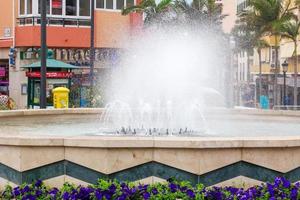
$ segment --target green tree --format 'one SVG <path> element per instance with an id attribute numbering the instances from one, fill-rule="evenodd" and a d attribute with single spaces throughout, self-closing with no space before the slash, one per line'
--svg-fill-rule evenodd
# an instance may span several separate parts
<path id="1" fill-rule="evenodd" d="M 254 46 L 257 51 L 259 59 L 259 96 L 258 94 L 259 98 L 262 94 L 262 58 L 261 53 L 262 49 L 266 48 L 270 46 L 265 40 L 261 39 L 257 39 Z"/>
<path id="2" fill-rule="evenodd" d="M 185 0 L 175 0 L 174 3 L 174 9 L 179 17 L 180 18 L 178 19 L 183 18 L 183 20 L 188 22 L 189 24 L 197 27 L 201 27 L 205 26 L 212 29 L 218 28 L 219 30 L 221 29 L 221 25 L 223 20 L 227 15 L 221 13 L 223 9 L 222 4 L 218 4 L 213 0 L 193 0 L 192 3 L 189 3 Z"/>
<path id="3" fill-rule="evenodd" d="M 243 19 L 245 21 L 252 26 L 259 27 L 259 32 L 269 36 L 275 36 L 275 45 L 274 43 L 275 51 L 275 65 L 274 96 L 274 105 L 277 105 L 277 94 L 278 90 L 277 83 L 278 72 L 279 72 L 278 52 L 281 33 L 282 24 L 287 22 L 293 18 L 294 14 L 290 10 L 291 0 L 286 1 L 280 0 L 249 0 L 250 9 L 246 13 Z"/>
<path id="4" fill-rule="evenodd" d="M 140 4 L 136 5 L 126 8 L 122 9 L 122 15 L 127 15 L 131 13 L 139 13 L 144 14 L 144 24 L 147 25 L 156 24 L 160 24 L 166 20 L 167 20 L 165 15 L 171 8 L 172 0 L 163 0 L 158 3 L 157 4 L 155 0 L 143 0 Z"/>

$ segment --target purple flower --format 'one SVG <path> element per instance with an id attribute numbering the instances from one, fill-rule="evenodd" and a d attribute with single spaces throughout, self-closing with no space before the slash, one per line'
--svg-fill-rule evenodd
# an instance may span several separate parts
<path id="1" fill-rule="evenodd" d="M 42 191 L 40 190 L 36 190 L 35 195 L 38 197 L 42 195 Z"/>
<path id="2" fill-rule="evenodd" d="M 101 191 L 97 190 L 95 193 L 95 198 L 96 196 L 97 200 L 101 200 L 103 198 L 103 194 L 102 196 Z"/>
<path id="3" fill-rule="evenodd" d="M 297 188 L 293 188 L 291 191 L 290 198 L 292 200 L 297 200 L 298 193 L 298 189 Z"/>
<path id="4" fill-rule="evenodd" d="M 282 181 L 280 177 L 276 177 L 274 181 L 274 185 L 277 187 L 279 187 L 281 185 Z"/>
<path id="5" fill-rule="evenodd" d="M 35 187 L 40 187 L 42 185 L 42 181 L 41 180 L 37 180 L 35 184 Z"/>
<path id="6" fill-rule="evenodd" d="M 104 195 L 107 200 L 110 200 L 112 196 L 111 194 L 107 193 Z"/>
<path id="7" fill-rule="evenodd" d="M 19 189 L 20 188 L 16 188 L 13 190 L 13 194 L 15 197 L 20 195 L 21 193 Z"/>
<path id="8" fill-rule="evenodd" d="M 111 193 L 115 193 L 116 189 L 117 189 L 115 185 L 116 184 L 112 184 L 109 188 L 109 190 Z"/>
<path id="9" fill-rule="evenodd" d="M 23 188 L 22 192 L 23 190 L 23 193 L 26 193 L 30 191 L 30 189 L 28 185 L 27 185 Z"/>
<path id="10" fill-rule="evenodd" d="M 143 195 L 144 200 L 148 200 L 150 197 L 150 193 L 149 192 L 145 192 Z"/>
<path id="11" fill-rule="evenodd" d="M 36 200 L 36 197 L 30 194 L 29 194 L 25 196 L 21 199 L 24 200 Z"/>
<path id="12" fill-rule="evenodd" d="M 54 188 L 49 191 L 49 195 L 53 198 L 56 197 L 57 194 L 59 190 L 56 188 Z"/>
<path id="13" fill-rule="evenodd" d="M 64 192 L 62 196 L 63 200 L 68 200 L 70 198 L 70 194 L 68 192 Z"/>
<path id="14" fill-rule="evenodd" d="M 174 193 L 176 192 L 178 187 L 177 186 L 176 184 L 172 183 L 170 183 L 169 186 L 171 192 Z"/>
<path id="15" fill-rule="evenodd" d="M 157 195 L 158 194 L 158 190 L 155 188 L 153 188 L 151 192 L 152 192 L 153 195 Z"/>
<path id="16" fill-rule="evenodd" d="M 189 197 L 189 198 L 193 198 L 191 199 L 195 198 L 195 193 L 190 189 L 188 189 L 186 193 Z"/>
<path id="17" fill-rule="evenodd" d="M 116 199 L 118 200 L 126 200 L 127 199 L 127 195 L 125 194 L 123 194 Z"/>
<path id="18" fill-rule="evenodd" d="M 290 188 L 291 184 L 290 181 L 289 181 L 284 178 L 282 179 L 283 185 L 283 187 L 288 188 Z"/>

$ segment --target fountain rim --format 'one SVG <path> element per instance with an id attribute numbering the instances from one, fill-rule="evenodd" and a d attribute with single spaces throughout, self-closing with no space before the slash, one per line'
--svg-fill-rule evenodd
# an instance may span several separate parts
<path id="1" fill-rule="evenodd" d="M 11 117 L 31 116 L 46 115 L 54 115 L 75 114 L 102 114 L 105 110 L 105 108 L 68 108 L 66 109 L 31 109 L 9 110 L 0 110 L 0 118 Z M 252 109 L 246 109 L 234 108 L 236 109 L 228 108 L 211 108 L 213 109 L 208 109 L 213 112 L 216 111 L 220 113 L 235 114 L 259 115 L 274 116 L 299 117 L 300 117 L 300 111 L 286 110 L 274 110 Z"/>
<path id="2" fill-rule="evenodd" d="M 34 135 L 17 135 L 11 136 L 8 135 L 4 136 L 0 136 L 0 145 L 13 146 L 31 146 L 64 147 L 102 148 L 170 148 L 179 149 L 177 148 L 190 149 L 239 148 L 272 148 L 276 147 L 280 148 L 285 147 L 300 147 L 300 136 L 286 136 L 246 137 L 165 137 L 151 136 L 153 137 L 133 136 L 64 136 Z M 104 112 L 104 108 L 72 108 L 70 109 L 60 109 L 38 110 L 24 110 L 0 111 L 0 118 L 11 117 L 34 116 L 61 115 L 76 114 L 100 114 Z M 219 109 L 218 112 L 229 112 L 233 114 L 261 115 L 272 116 L 277 116 L 300 117 L 300 112 L 294 111 L 281 111 L 250 109 Z"/>

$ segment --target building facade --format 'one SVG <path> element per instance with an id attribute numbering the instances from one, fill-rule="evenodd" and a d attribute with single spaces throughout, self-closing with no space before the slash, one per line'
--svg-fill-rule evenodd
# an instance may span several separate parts
<path id="1" fill-rule="evenodd" d="M 47 42 L 48 48 L 53 50 L 55 59 L 81 67 L 74 72 L 74 76 L 80 79 L 81 86 L 88 85 L 89 63 L 89 56 L 91 28 L 91 12 L 95 13 L 95 32 L 94 36 L 95 44 L 95 71 L 98 75 L 105 74 L 105 70 L 116 64 L 120 51 L 126 47 L 127 42 L 135 33 L 142 20 L 141 16 L 137 14 L 133 14 L 126 16 L 121 15 L 121 10 L 124 6 L 128 6 L 136 4 L 136 0 L 95 0 L 95 8 L 91 9 L 91 0 L 47 0 Z M 38 60 L 39 56 L 40 40 L 40 7 L 39 0 L 6 0 L 0 2 L 0 11 L 1 15 L 0 22 L 0 93 L 9 94 L 16 102 L 18 108 L 27 108 L 28 96 L 27 91 L 28 85 L 28 78 L 22 66 L 32 63 Z M 48 94 L 56 84 L 61 84 L 59 80 L 52 80 L 47 82 Z"/>

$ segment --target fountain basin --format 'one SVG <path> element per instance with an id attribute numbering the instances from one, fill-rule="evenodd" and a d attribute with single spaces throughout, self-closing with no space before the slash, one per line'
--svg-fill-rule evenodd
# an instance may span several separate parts
<path id="1" fill-rule="evenodd" d="M 24 182 L 30 182 L 37 179 L 45 180 L 47 184 L 54 186 L 60 186 L 66 181 L 83 184 L 93 183 L 99 178 L 110 178 L 125 181 L 140 181 L 145 182 L 162 181 L 172 177 L 190 181 L 195 184 L 199 182 L 209 185 L 221 184 L 225 185 L 234 183 L 250 185 L 257 184 L 261 181 L 270 181 L 277 176 L 285 176 L 295 182 L 300 180 L 300 137 L 294 129 L 286 131 L 293 133 L 286 135 L 271 126 L 265 129 L 274 131 L 267 136 L 260 136 L 252 131 L 243 132 L 247 126 L 240 130 L 240 135 L 229 135 L 223 136 L 217 134 L 194 137 L 120 136 L 101 136 L 89 133 L 103 111 L 102 109 L 68 109 L 66 110 L 38 110 L 8 111 L 0 112 L 0 185 L 4 186 L 7 182 L 18 185 Z M 232 110 L 230 111 L 222 110 L 209 111 L 208 119 L 214 122 L 224 119 L 233 121 L 241 126 L 252 120 L 264 119 L 261 123 L 266 126 L 273 123 L 280 125 L 287 123 L 298 124 L 300 113 L 291 111 Z M 86 124 L 81 129 L 77 130 L 82 124 Z"/>

